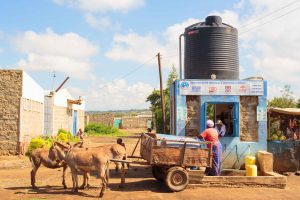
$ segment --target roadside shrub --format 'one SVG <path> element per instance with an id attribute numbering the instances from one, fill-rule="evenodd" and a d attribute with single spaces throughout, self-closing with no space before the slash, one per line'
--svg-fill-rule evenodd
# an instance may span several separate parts
<path id="1" fill-rule="evenodd" d="M 118 136 L 123 134 L 125 133 L 120 132 L 119 129 L 115 128 L 111 126 L 107 126 L 103 124 L 97 123 L 89 123 L 85 128 L 85 132 L 89 135 L 112 135 Z"/>
<path id="2" fill-rule="evenodd" d="M 38 136 L 38 137 L 33 138 L 30 142 L 29 146 L 27 150 L 26 155 L 30 155 L 34 149 L 41 148 L 50 148 L 53 143 L 53 139 L 49 137 Z"/>
<path id="3" fill-rule="evenodd" d="M 57 135 L 53 137 L 51 136 L 39 136 L 32 139 L 31 140 L 28 148 L 26 152 L 26 155 L 29 156 L 32 152 L 34 149 L 41 148 L 45 148 L 49 149 L 54 142 L 57 141 L 66 143 L 67 142 L 79 142 L 80 140 L 80 139 L 74 136 L 69 132 L 63 129 L 59 129 Z"/>
<path id="4" fill-rule="evenodd" d="M 56 139 L 57 141 L 66 142 L 78 142 L 81 140 L 75 136 L 74 136 L 69 132 L 63 129 L 59 129 L 58 132 L 57 136 L 56 134 Z"/>

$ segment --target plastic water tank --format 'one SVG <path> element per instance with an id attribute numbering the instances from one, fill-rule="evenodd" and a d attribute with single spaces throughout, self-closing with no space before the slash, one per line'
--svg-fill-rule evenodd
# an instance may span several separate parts
<path id="1" fill-rule="evenodd" d="M 239 69 L 238 46 L 238 34 L 237 29 L 222 22 L 222 18 L 218 16 L 208 16 L 204 22 L 197 23 L 186 28 L 184 34 L 185 38 L 184 51 L 184 71 L 185 79 L 211 79 L 213 73 L 216 77 L 216 79 L 233 79 L 231 80 L 239 79 Z"/>

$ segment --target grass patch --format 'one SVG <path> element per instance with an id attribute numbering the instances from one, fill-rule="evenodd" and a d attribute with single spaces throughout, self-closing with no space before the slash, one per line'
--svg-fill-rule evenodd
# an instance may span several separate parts
<path id="1" fill-rule="evenodd" d="M 123 136 L 127 136 L 127 133 L 111 126 L 107 126 L 103 124 L 97 123 L 90 123 L 85 127 L 85 131 L 88 136 L 113 136 L 118 137 Z"/>

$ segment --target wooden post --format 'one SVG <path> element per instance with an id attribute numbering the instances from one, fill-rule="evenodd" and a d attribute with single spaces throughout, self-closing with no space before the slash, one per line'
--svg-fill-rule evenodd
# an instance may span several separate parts
<path id="1" fill-rule="evenodd" d="M 162 75 L 161 64 L 161 60 L 160 53 L 157 54 L 158 60 L 159 73 L 160 81 L 160 90 L 161 102 L 162 114 L 162 118 L 163 132 L 166 133 L 166 128 L 165 124 L 166 126 L 165 121 L 166 123 L 165 117 L 164 98 L 163 91 L 164 93 L 163 88 Z"/>

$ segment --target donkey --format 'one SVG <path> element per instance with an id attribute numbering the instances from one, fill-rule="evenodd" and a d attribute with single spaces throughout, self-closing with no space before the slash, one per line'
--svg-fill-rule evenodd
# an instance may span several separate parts
<path id="1" fill-rule="evenodd" d="M 67 188 L 65 180 L 67 165 L 64 161 L 59 161 L 57 154 L 57 151 L 53 148 L 53 144 L 50 149 L 40 148 L 33 150 L 29 158 L 32 164 L 31 177 L 31 184 L 33 189 L 38 189 L 35 184 L 36 180 L 36 175 L 37 171 L 41 165 L 41 164 L 48 168 L 55 169 L 59 168 L 63 168 L 62 184 L 65 189 Z M 81 148 L 83 147 L 83 143 L 77 143 L 72 146 L 75 148 Z"/>
<path id="2" fill-rule="evenodd" d="M 86 174 L 92 171 L 98 171 L 100 178 L 102 182 L 102 187 L 100 193 L 100 198 L 103 197 L 108 181 L 108 171 L 110 162 L 109 157 L 105 152 L 101 152 L 98 148 L 82 150 L 80 151 L 75 150 L 71 147 L 67 147 L 55 141 L 54 145 L 54 149 L 56 149 L 59 159 L 65 161 L 70 168 L 71 169 L 73 186 L 72 192 L 78 192 L 78 179 L 77 174 L 78 170 L 82 171 Z"/>
<path id="3" fill-rule="evenodd" d="M 86 148 L 79 149 L 79 148 L 72 150 L 75 151 L 94 151 L 101 152 L 108 156 L 110 160 L 111 159 L 113 159 L 122 160 L 120 159 L 126 160 L 127 156 L 126 157 L 126 152 L 125 147 L 119 144 L 108 144 L 102 146 Z M 121 183 L 120 187 L 123 187 L 125 183 L 125 167 L 118 162 L 115 162 L 116 166 L 116 170 L 117 172 L 119 171 L 121 178 Z M 90 179 L 89 173 L 84 173 L 84 177 L 83 184 L 78 188 L 80 189 L 89 188 L 89 177 Z M 109 177 L 109 173 L 106 173 L 107 179 L 108 181 Z M 70 148 L 71 148 L 70 144 L 69 147 Z"/>

